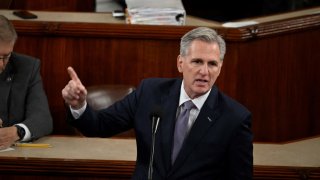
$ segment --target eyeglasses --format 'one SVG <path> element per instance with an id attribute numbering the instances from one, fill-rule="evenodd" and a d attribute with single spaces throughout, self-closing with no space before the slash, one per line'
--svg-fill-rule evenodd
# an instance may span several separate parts
<path id="1" fill-rule="evenodd" d="M 11 53 L 9 53 L 9 54 L 1 56 L 0 55 L 0 60 L 4 61 L 8 61 L 11 56 Z"/>

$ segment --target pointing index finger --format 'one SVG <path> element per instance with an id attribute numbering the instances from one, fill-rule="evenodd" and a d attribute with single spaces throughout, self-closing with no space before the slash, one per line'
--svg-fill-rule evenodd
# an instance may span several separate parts
<path id="1" fill-rule="evenodd" d="M 71 79 L 77 82 L 81 82 L 76 73 L 72 67 L 68 67 L 68 69 L 67 70 L 69 75 Z"/>

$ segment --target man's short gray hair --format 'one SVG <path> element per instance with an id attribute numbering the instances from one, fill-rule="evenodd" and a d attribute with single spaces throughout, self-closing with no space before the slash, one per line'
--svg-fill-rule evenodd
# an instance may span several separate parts
<path id="1" fill-rule="evenodd" d="M 219 36 L 215 30 L 205 27 L 199 27 L 192 30 L 187 33 L 181 38 L 180 47 L 180 55 L 182 56 L 186 56 L 188 52 L 187 52 L 191 44 L 194 40 L 199 40 L 210 43 L 217 43 L 218 47 L 219 45 L 220 55 L 220 60 L 222 61 L 226 52 L 226 45 L 224 40 L 220 35 Z"/>
<path id="2" fill-rule="evenodd" d="M 5 16 L 1 15 L 0 16 L 0 42 L 15 42 L 17 38 L 17 34 L 13 25 L 12 24 Z"/>

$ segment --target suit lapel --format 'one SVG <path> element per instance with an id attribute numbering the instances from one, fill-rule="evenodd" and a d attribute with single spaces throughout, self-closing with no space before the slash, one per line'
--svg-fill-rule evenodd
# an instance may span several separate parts
<path id="1" fill-rule="evenodd" d="M 159 133 L 158 133 L 156 138 L 161 141 L 156 142 L 161 151 L 155 151 L 156 158 L 162 158 L 156 160 L 157 163 L 162 162 L 164 165 L 165 171 L 168 172 L 171 167 L 171 157 L 172 141 L 174 125 L 176 117 L 176 113 L 179 101 L 180 91 L 182 81 L 181 79 L 177 81 L 176 81 L 172 88 L 164 95 L 162 97 L 162 102 L 161 106 L 163 109 L 163 117 L 161 118 L 160 127 Z M 160 163 L 159 166 L 161 166 Z M 158 143 L 160 142 L 161 144 Z"/>
<path id="2" fill-rule="evenodd" d="M 215 123 L 220 115 L 220 110 L 217 105 L 218 89 L 214 86 L 211 91 L 209 96 L 201 110 L 195 122 L 190 130 L 189 134 L 186 138 L 184 143 L 171 170 L 171 173 L 181 166 L 189 154 L 192 153 L 193 149 L 196 147 L 203 137 L 207 132 Z"/>

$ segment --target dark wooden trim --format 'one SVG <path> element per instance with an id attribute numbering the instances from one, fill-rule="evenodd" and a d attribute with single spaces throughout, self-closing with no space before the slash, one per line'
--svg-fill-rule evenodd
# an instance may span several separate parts
<path id="1" fill-rule="evenodd" d="M 291 180 L 296 180 L 301 179 L 299 180 L 314 179 L 319 179 L 320 177 L 320 167 L 316 168 L 317 167 L 297 167 L 277 166 L 254 166 L 254 179 L 272 180 L 276 179 L 281 180 L 288 180 L 293 179 Z"/>
<path id="2" fill-rule="evenodd" d="M 22 158 L 7 158 L 1 157 L 0 170 L 1 174 L 9 174 L 29 176 L 33 175 L 40 176 L 46 176 L 50 175 L 59 176 L 74 176 L 97 177 L 102 177 L 125 178 L 129 179 L 132 175 L 135 166 L 135 162 L 128 161 L 94 160 L 73 160 L 57 159 L 49 158 L 51 159 L 30 158 L 26 159 Z"/>
<path id="3" fill-rule="evenodd" d="M 71 177 L 94 178 L 100 177 L 114 179 L 130 179 L 134 170 L 135 162 L 129 161 L 117 161 L 95 160 L 77 160 L 51 159 L 27 158 L 29 159 L 19 158 L 6 158 L 2 157 L 0 164 L 0 177 L 23 176 L 25 179 L 29 179 L 26 177 L 40 177 L 53 176 L 63 178 Z M 301 167 L 279 166 L 255 166 L 254 168 L 254 172 L 253 179 L 275 180 L 274 179 L 280 180 L 299 179 L 303 180 L 308 179 L 320 179 L 320 167 Z"/>
<path id="4" fill-rule="evenodd" d="M 290 33 L 312 29 L 319 28 L 320 24 L 320 15 L 314 14 L 312 15 L 308 15 L 300 17 L 280 20 L 254 25 L 238 28 L 233 28 L 219 29 L 219 32 L 224 36 L 227 41 L 243 41 L 257 38 L 261 38 L 280 35 L 283 34 Z"/>
<path id="5" fill-rule="evenodd" d="M 171 40 L 179 38 L 186 32 L 195 27 L 193 26 L 167 26 L 163 25 L 161 26 L 139 25 L 119 24 L 99 23 L 80 23 L 60 22 L 18 21 L 13 21 L 14 24 L 18 32 L 25 34 L 36 35 L 40 36 L 43 35 L 76 36 L 97 37 L 108 37 L 131 38 L 136 39 L 145 38 L 164 39 Z M 265 37 L 275 36 L 287 33 L 291 33 L 299 31 L 304 31 L 310 29 L 314 29 L 320 27 L 320 15 L 315 14 L 313 15 L 308 15 L 296 18 L 292 18 L 254 25 L 238 28 L 228 28 L 216 27 L 219 33 L 228 41 L 241 41 Z M 77 31 L 73 30 L 77 29 Z"/>

